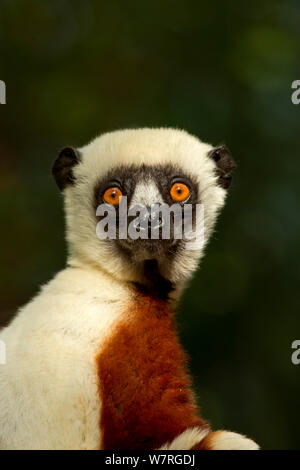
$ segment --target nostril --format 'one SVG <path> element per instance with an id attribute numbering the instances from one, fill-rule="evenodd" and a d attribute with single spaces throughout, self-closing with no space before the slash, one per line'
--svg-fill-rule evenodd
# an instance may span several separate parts
<path id="1" fill-rule="evenodd" d="M 163 215 L 160 215 L 159 220 L 160 227 L 163 227 L 165 225 L 164 220 L 162 216 Z"/>
<path id="2" fill-rule="evenodd" d="M 158 229 L 163 227 L 164 225 L 164 220 L 161 214 L 157 214 L 153 217 L 151 217 L 151 224 L 154 229 Z"/>

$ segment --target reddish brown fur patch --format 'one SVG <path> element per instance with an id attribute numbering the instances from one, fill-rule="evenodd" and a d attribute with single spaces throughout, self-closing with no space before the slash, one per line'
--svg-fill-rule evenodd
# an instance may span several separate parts
<path id="1" fill-rule="evenodd" d="M 186 429 L 193 426 L 202 426 L 205 422 L 198 416 L 197 409 L 190 388 L 190 380 L 185 368 L 186 356 L 178 341 L 173 317 L 166 303 L 141 294 L 139 294 L 126 313 L 126 320 L 116 328 L 113 334 L 97 357 L 100 394 L 102 404 L 101 427 L 103 437 L 102 448 L 115 450 L 154 449 L 172 440 Z"/>

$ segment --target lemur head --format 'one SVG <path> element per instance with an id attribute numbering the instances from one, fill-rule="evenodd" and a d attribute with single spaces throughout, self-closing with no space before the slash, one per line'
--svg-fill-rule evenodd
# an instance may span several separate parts
<path id="1" fill-rule="evenodd" d="M 60 189 L 64 194 L 67 226 L 67 239 L 69 247 L 69 264 L 89 264 L 100 268 L 120 281 L 133 282 L 149 289 L 154 286 L 166 291 L 173 287 L 182 287 L 196 268 L 212 230 L 218 213 L 224 202 L 227 190 L 231 181 L 230 173 L 235 166 L 230 154 L 224 146 L 214 148 L 183 131 L 171 129 L 146 129 L 114 131 L 98 137 L 86 146 L 77 150 L 67 147 L 61 151 L 53 167 L 53 174 Z M 191 209 L 193 230 L 197 221 L 197 205 L 201 204 L 203 208 L 204 231 L 201 243 L 192 248 L 185 238 L 183 217 L 180 222 L 183 235 L 179 237 L 175 236 L 176 223 L 171 212 L 169 236 L 165 237 L 161 235 L 165 221 L 157 207 L 172 207 L 174 203 L 184 212 L 188 204 Z M 98 207 L 114 209 L 116 217 L 116 229 L 115 236 L 104 239 L 97 235 L 97 228 L 104 215 L 102 211 L 96 213 Z M 131 237 L 130 230 L 120 237 L 121 227 L 120 220 L 121 204 L 126 200 L 126 229 L 138 219 L 133 220 L 132 211 L 138 204 L 148 209 L 139 220 L 138 237 Z M 150 226 L 153 221 L 159 235 L 151 238 Z M 146 226 L 140 221 L 146 219 Z M 151 208 L 157 208 L 151 212 Z"/>

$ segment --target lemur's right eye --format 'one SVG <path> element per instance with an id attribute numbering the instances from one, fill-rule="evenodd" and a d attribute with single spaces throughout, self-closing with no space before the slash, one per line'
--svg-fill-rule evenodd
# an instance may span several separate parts
<path id="1" fill-rule="evenodd" d="M 119 205 L 121 199 L 123 194 L 122 195 L 122 191 L 117 187 L 109 187 L 104 193 L 103 198 L 106 203 L 116 206 Z"/>

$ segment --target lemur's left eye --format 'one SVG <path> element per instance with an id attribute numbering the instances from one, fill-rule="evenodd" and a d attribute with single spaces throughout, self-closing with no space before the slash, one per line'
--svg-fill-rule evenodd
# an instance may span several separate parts
<path id="1" fill-rule="evenodd" d="M 179 182 L 177 182 L 173 184 L 170 191 L 170 194 L 173 200 L 177 202 L 181 202 L 185 201 L 188 197 L 190 193 L 190 191 L 187 185 L 183 183 Z"/>
<path id="2" fill-rule="evenodd" d="M 105 190 L 103 197 L 104 201 L 109 204 L 114 205 L 114 206 L 119 205 L 120 201 L 122 197 L 122 191 L 117 187 L 111 187 Z"/>

